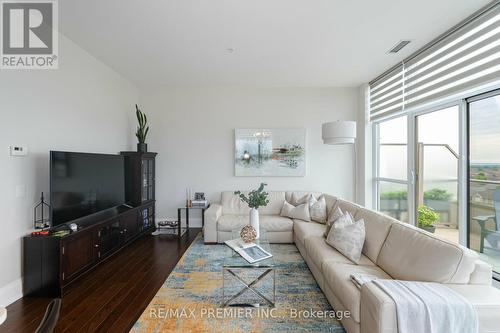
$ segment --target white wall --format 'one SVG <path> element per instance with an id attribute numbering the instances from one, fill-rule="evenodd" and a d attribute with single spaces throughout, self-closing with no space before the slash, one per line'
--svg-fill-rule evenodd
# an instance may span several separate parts
<path id="1" fill-rule="evenodd" d="M 32 210 L 42 191 L 48 194 L 49 189 L 48 150 L 63 150 L 114 153 L 132 148 L 132 119 L 134 105 L 137 101 L 138 91 L 133 85 L 70 41 L 61 35 L 60 44 L 60 70 L 0 71 L 0 172 L 1 181 L 0 194 L 0 211 L 2 215 L 0 222 L 0 305 L 9 304 L 21 295 L 21 237 L 29 233 L 32 225 L 33 215 Z M 9 157 L 9 145 L 26 145 L 30 151 L 27 157 Z M 22 188 L 26 188 L 26 193 L 16 195 Z"/>
<path id="2" fill-rule="evenodd" d="M 359 95 L 357 88 L 232 88 L 191 89 L 155 88 L 141 91 L 142 108 L 149 116 L 151 128 L 148 142 L 150 151 L 158 151 L 157 168 L 157 217 L 176 217 L 176 207 L 184 204 L 186 187 L 206 193 L 210 201 L 218 201 L 220 190 L 247 190 L 255 187 L 261 182 L 269 183 L 269 190 L 310 190 L 321 191 L 351 199 L 353 190 L 352 146 L 330 146 L 322 144 L 321 127 L 323 122 L 335 120 L 355 120 Z M 234 177 L 234 128 L 274 128 L 278 127 L 303 127 L 307 129 L 307 143 L 306 147 L 307 173 L 305 177 Z"/>

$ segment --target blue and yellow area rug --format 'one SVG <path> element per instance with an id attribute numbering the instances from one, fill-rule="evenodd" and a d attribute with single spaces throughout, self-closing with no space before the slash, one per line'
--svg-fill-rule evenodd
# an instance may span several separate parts
<path id="1" fill-rule="evenodd" d="M 262 307 L 257 309 L 249 308 L 221 307 L 223 282 L 222 275 L 223 259 L 228 250 L 226 245 L 204 245 L 202 237 L 198 236 L 179 262 L 132 329 L 133 333 L 158 332 L 226 332 L 230 333 L 243 332 L 344 332 L 342 325 L 335 317 L 333 309 L 320 289 L 296 247 L 291 244 L 271 244 L 271 251 L 274 256 L 276 271 L 276 304 L 274 308 Z M 273 287 L 271 273 L 254 286 L 266 296 L 272 295 Z M 225 295 L 237 293 L 243 287 L 239 282 L 228 283 L 231 279 L 225 278 Z M 256 297 L 253 293 L 246 291 L 242 298 Z M 244 277 L 245 282 L 250 283 L 254 277 Z"/>

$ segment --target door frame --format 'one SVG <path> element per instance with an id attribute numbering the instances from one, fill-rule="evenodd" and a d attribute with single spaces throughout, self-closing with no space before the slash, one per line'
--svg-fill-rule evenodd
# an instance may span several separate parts
<path id="1" fill-rule="evenodd" d="M 470 103 L 489 98 L 495 96 L 500 96 L 500 88 L 498 88 L 490 91 L 481 93 L 470 97 L 465 99 L 464 101 L 466 112 L 466 129 L 465 135 L 466 139 L 467 153 L 465 160 L 466 166 L 466 180 L 465 184 L 467 193 L 466 204 L 466 211 L 465 215 L 467 219 L 466 228 L 466 243 L 467 248 L 470 248 L 470 234 L 471 222 L 470 195 L 470 149 L 469 151 L 470 143 Z M 493 271 L 493 279 L 499 281 L 500 281 L 500 273 Z"/>
<path id="2" fill-rule="evenodd" d="M 465 100 L 462 99 L 434 105 L 434 106 L 413 111 L 408 114 L 408 169 L 409 189 L 408 194 L 409 220 L 412 225 L 417 226 L 417 188 L 419 180 L 417 172 L 418 168 L 417 164 L 418 160 L 417 156 L 418 152 L 418 117 L 452 107 L 458 107 L 459 127 L 459 146 L 458 181 L 457 197 L 458 209 L 458 219 L 459 243 L 465 246 L 467 234 L 467 220 L 466 216 L 467 204 L 466 175 L 467 177 L 467 142 L 463 140 L 464 136 L 463 134 L 467 132 L 466 105 Z"/>

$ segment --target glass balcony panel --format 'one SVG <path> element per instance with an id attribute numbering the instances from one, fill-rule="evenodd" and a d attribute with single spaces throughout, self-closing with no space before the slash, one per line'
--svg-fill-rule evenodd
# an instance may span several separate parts
<path id="1" fill-rule="evenodd" d="M 404 184 L 380 181 L 378 185 L 379 191 L 379 211 L 392 217 L 403 222 L 408 222 L 408 186 Z"/>

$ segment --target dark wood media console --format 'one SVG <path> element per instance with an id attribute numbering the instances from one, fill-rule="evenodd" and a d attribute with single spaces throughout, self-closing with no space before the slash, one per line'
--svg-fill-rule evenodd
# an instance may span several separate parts
<path id="1" fill-rule="evenodd" d="M 155 230 L 155 195 L 154 191 L 155 175 L 154 165 L 156 153 L 121 152 L 125 156 L 126 194 L 127 201 L 131 206 L 124 205 L 88 216 L 74 221 L 78 226 L 78 230 L 62 237 L 52 236 L 27 236 L 23 238 L 23 292 L 25 296 L 62 297 L 69 289 L 70 284 L 131 242 L 142 236 Z"/>

